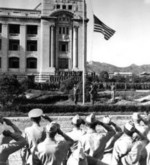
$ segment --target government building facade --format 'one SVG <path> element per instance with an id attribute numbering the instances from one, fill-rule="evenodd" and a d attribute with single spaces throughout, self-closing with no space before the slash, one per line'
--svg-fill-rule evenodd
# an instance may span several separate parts
<path id="1" fill-rule="evenodd" d="M 18 76 L 37 75 L 35 76 L 46 75 L 55 75 L 55 73 L 59 71 L 68 72 L 82 72 L 84 68 L 84 63 L 86 62 L 87 29 L 87 23 L 88 23 L 86 7 L 84 0 L 42 0 L 42 2 L 33 9 L 24 9 L 4 8 L 0 8 L 0 73 L 3 74 L 3 73 L 14 74 Z"/>

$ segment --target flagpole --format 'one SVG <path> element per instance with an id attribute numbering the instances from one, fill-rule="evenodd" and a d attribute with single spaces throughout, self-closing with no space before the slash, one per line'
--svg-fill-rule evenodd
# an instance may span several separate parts
<path id="1" fill-rule="evenodd" d="M 83 82 L 83 105 L 85 105 L 85 0 L 83 0 L 83 72 L 82 76 Z"/>

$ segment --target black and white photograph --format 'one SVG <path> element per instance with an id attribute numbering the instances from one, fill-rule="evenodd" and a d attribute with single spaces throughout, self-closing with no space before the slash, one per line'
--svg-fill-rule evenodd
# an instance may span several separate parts
<path id="1" fill-rule="evenodd" d="M 150 165 L 150 52 L 150 0 L 24 0 L 0 0 L 0 165 Z"/>

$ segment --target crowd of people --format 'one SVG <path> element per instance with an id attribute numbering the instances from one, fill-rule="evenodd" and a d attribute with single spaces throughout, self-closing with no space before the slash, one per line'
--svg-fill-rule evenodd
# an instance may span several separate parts
<path id="1" fill-rule="evenodd" d="M 131 120 L 127 121 L 122 128 L 114 122 L 113 122 L 109 116 L 104 116 L 101 122 L 97 119 L 94 113 L 92 113 L 84 118 L 86 119 L 81 118 L 78 114 L 73 117 L 71 121 L 73 127 L 71 131 L 66 133 L 62 131 L 60 125 L 57 121 L 53 121 L 49 116 L 43 114 L 43 111 L 40 109 L 32 109 L 28 114 L 28 115 L 32 122 L 31 126 L 26 128 L 22 131 L 10 120 L 4 117 L 0 116 L 0 121 L 1 125 L 5 123 L 5 124 L 13 128 L 13 132 L 5 129 L 0 135 L 0 165 L 9 165 L 9 156 L 16 151 L 20 150 L 20 154 L 22 162 L 22 165 L 150 165 L 150 118 L 149 114 L 142 115 L 139 113 L 133 113 Z M 41 118 L 47 120 L 47 125 L 41 127 Z M 104 129 L 97 129 L 101 127 Z"/>

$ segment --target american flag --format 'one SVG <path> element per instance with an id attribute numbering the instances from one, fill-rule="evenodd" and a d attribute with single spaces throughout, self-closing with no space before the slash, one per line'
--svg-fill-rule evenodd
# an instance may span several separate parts
<path id="1" fill-rule="evenodd" d="M 103 34 L 105 39 L 108 40 L 112 37 L 115 32 L 116 31 L 112 29 L 106 25 L 101 21 L 94 15 L 94 32 L 99 32 Z"/>

